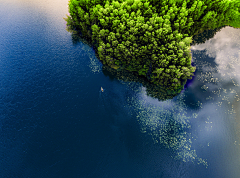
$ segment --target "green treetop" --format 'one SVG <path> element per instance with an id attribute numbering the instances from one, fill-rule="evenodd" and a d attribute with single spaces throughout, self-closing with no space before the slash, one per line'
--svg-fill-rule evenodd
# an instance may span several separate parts
<path id="1" fill-rule="evenodd" d="M 213 29 L 228 25 L 236 28 L 240 28 L 240 0 L 183 0 L 88 0 L 69 0 L 69 7 L 70 16 L 67 25 L 73 25 L 80 29 L 82 33 L 88 35 L 92 40 L 97 42 L 98 49 L 97 52 L 100 59 L 104 64 L 112 67 L 125 69 L 146 77 L 155 84 L 164 86 L 171 90 L 180 90 L 187 80 L 192 78 L 195 67 L 191 66 L 191 59 L 190 44 L 192 41 L 192 36 L 197 34 L 207 29 Z"/>

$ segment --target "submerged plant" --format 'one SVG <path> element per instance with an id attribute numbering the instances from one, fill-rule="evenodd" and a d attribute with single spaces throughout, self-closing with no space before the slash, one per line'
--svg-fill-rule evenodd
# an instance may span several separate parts
<path id="1" fill-rule="evenodd" d="M 116 69 L 119 68 L 134 72 L 149 79 L 149 81 L 157 85 L 163 86 L 169 90 L 180 91 L 187 80 L 192 78 L 195 67 L 191 66 L 191 59 L 190 44 L 192 41 L 192 36 L 200 33 L 208 29 L 213 29 L 229 25 L 236 28 L 240 28 L 240 14 L 239 12 L 240 4 L 239 0 L 235 0 L 231 1 L 227 0 L 194 0 L 118 0 L 114 1 L 110 0 L 69 0 L 69 7 L 70 17 L 67 18 L 68 26 L 76 26 L 82 33 L 90 38 L 96 44 L 98 56 L 103 63 Z"/>

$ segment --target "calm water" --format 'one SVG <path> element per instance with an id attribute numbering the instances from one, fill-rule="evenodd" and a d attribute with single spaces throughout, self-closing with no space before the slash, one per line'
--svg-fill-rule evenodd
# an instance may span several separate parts
<path id="1" fill-rule="evenodd" d="M 146 88 L 139 83 L 131 82 L 124 82 L 103 73 L 101 64 L 95 56 L 94 50 L 86 44 L 81 43 L 73 44 L 71 33 L 65 31 L 66 23 L 63 19 L 68 13 L 68 0 L 63 0 L 0 0 L 0 128 L 0 178 L 124 178 L 203 178 L 238 178 L 240 174 L 239 166 L 240 162 L 240 61 L 240 30 L 227 27 L 218 32 L 213 39 L 207 41 L 203 44 L 192 46 L 193 61 L 198 68 L 194 79 L 182 93 L 170 100 L 159 101 L 146 95 Z M 104 93 L 100 92 L 100 87 L 105 88 Z"/>

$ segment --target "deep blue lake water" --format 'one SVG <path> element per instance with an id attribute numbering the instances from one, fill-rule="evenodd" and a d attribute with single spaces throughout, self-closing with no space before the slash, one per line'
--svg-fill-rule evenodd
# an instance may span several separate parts
<path id="1" fill-rule="evenodd" d="M 96 57 L 93 49 L 84 43 L 73 43 L 72 34 L 66 31 L 66 23 L 64 19 L 68 13 L 68 0 L 34 0 L 0 0 L 0 120 L 0 178 L 157 178 L 239 178 L 240 172 L 240 77 L 240 30 L 229 27 L 224 28 L 211 39 L 202 44 L 196 45 L 191 48 L 194 63 L 197 68 L 195 77 L 179 95 L 166 101 L 161 101 L 146 95 L 146 88 L 139 82 L 125 82 L 102 72 L 102 65 Z M 104 88 L 105 92 L 100 92 L 100 87 Z"/>

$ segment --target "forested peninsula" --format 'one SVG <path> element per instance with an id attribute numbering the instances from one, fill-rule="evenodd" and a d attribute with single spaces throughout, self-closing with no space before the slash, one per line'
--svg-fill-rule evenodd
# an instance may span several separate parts
<path id="1" fill-rule="evenodd" d="M 70 15 L 67 19 L 67 26 L 76 27 L 85 35 L 90 37 L 92 41 L 97 47 L 97 52 L 102 63 L 115 69 L 127 70 L 138 74 L 145 77 L 151 82 L 157 85 L 162 86 L 168 90 L 181 91 L 188 78 L 191 79 L 196 69 L 191 63 L 191 57 L 190 45 L 193 36 L 202 32 L 207 29 L 213 29 L 225 26 L 230 26 L 236 28 L 240 28 L 240 0 L 146 0 L 69 0 L 69 11 Z"/>

